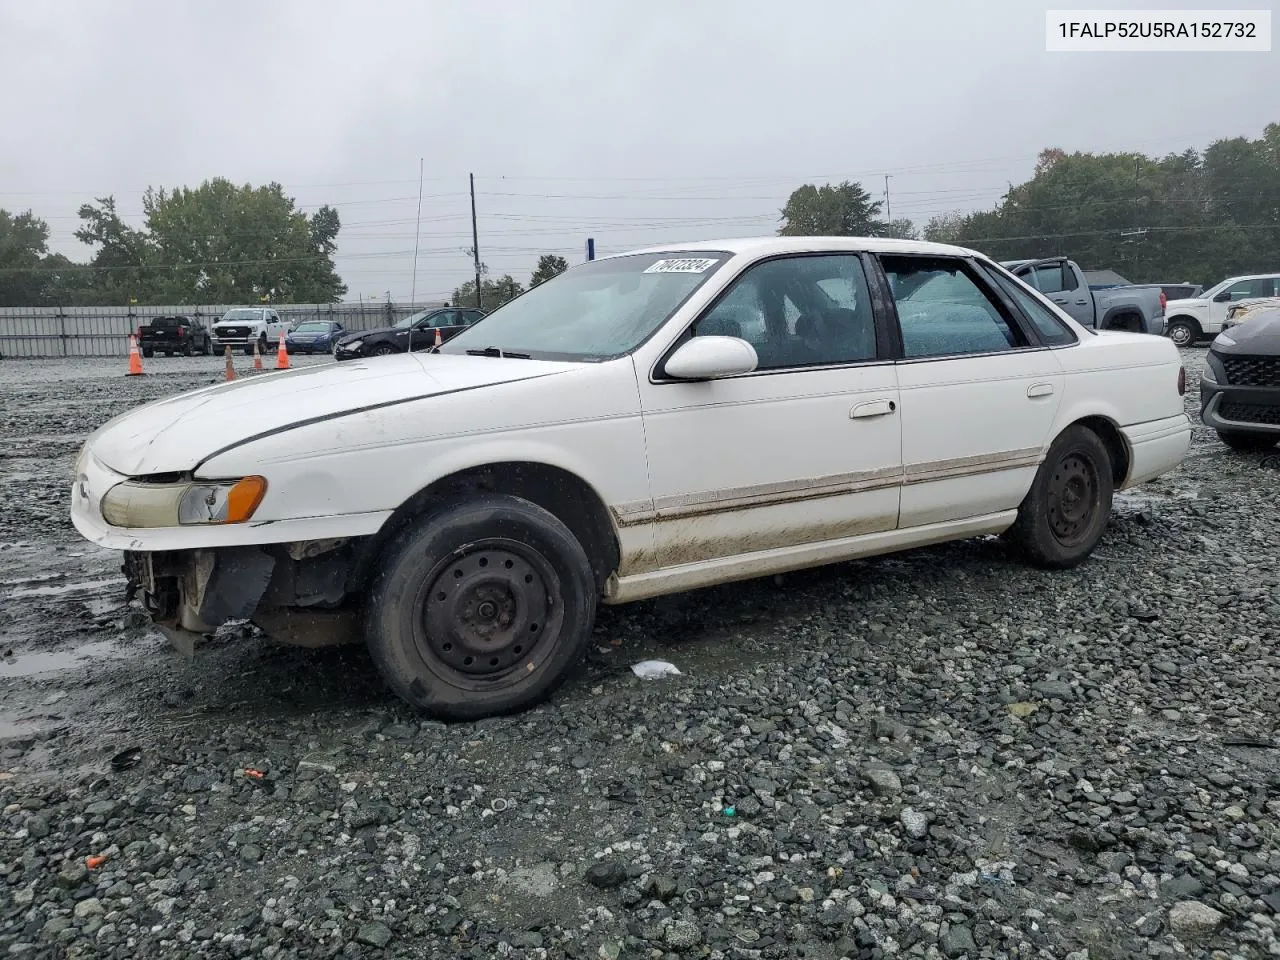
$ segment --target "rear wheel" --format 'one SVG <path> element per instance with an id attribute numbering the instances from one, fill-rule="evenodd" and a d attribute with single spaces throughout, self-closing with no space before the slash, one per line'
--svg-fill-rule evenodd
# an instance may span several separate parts
<path id="1" fill-rule="evenodd" d="M 168 358 L 174 356 L 174 350 L 165 350 L 164 355 Z"/>
<path id="2" fill-rule="evenodd" d="M 1198 335 L 1198 328 L 1190 320 L 1179 318 L 1170 322 L 1167 331 L 1169 337 L 1178 347 L 1189 347 L 1194 343 Z"/>
<path id="3" fill-rule="evenodd" d="M 1279 440 L 1280 436 L 1274 434 L 1218 431 L 1218 435 L 1222 442 L 1234 450 L 1245 452 L 1255 452 L 1268 450 L 1274 447 Z"/>
<path id="4" fill-rule="evenodd" d="M 185 357 L 189 357 L 194 356 L 195 351 L 192 342 L 188 340 L 182 347 L 182 355 Z"/>
<path id="5" fill-rule="evenodd" d="M 490 495 L 443 507 L 424 517 L 397 537 L 384 552 L 379 575 L 368 595 L 366 630 L 370 651 L 388 685 L 410 704 L 444 719 L 473 719 L 525 709 L 550 696 L 582 659 L 593 624 L 597 592 L 590 564 L 581 544 L 558 518 L 534 504 L 511 495 Z"/>
<path id="6" fill-rule="evenodd" d="M 142 348 L 141 353 L 144 358 L 152 358 L 154 355 L 154 348 Z"/>
<path id="7" fill-rule="evenodd" d="M 1110 515 L 1114 486 L 1110 456 L 1104 443 L 1092 430 L 1078 425 L 1067 428 L 1053 443 L 1018 511 L 1017 518 L 1008 535 L 1033 564 L 1047 568 L 1064 569 L 1076 566 L 1091 554 L 1105 530 Z"/>

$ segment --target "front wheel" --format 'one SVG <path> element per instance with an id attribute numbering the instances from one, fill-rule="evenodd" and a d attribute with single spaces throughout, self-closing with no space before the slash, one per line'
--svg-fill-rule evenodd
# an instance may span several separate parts
<path id="1" fill-rule="evenodd" d="M 182 346 L 182 355 L 185 357 L 190 357 L 194 356 L 194 349 L 193 345 L 189 340 Z"/>
<path id="2" fill-rule="evenodd" d="M 1066 569 L 1078 565 L 1090 555 L 1101 538 L 1109 519 L 1114 488 L 1111 459 L 1104 442 L 1092 430 L 1078 425 L 1067 428 L 1053 443 L 1018 511 L 1017 518 L 1008 536 L 1035 565 L 1053 569 Z"/>
<path id="3" fill-rule="evenodd" d="M 582 660 L 594 620 L 597 592 L 590 564 L 581 544 L 556 516 L 528 501 L 510 495 L 490 495 L 442 507 L 405 530 L 386 549 L 366 607 L 366 633 L 371 655 L 391 690 L 414 706 L 441 718 L 466 721 L 525 709 L 547 698 Z"/>
<path id="4" fill-rule="evenodd" d="M 388 344 L 382 344 L 375 347 L 372 351 L 372 355 L 377 356 L 386 356 L 397 352 L 394 347 Z"/>
<path id="5" fill-rule="evenodd" d="M 1189 321 L 1181 319 L 1177 319 L 1170 322 L 1167 333 L 1170 339 L 1179 347 L 1189 347 L 1195 342 L 1198 331 L 1194 325 Z"/>
<path id="6" fill-rule="evenodd" d="M 1222 442 L 1234 450 L 1244 452 L 1258 452 L 1272 449 L 1280 439 L 1280 436 L 1273 434 L 1259 433 L 1218 431 L 1218 435 Z"/>

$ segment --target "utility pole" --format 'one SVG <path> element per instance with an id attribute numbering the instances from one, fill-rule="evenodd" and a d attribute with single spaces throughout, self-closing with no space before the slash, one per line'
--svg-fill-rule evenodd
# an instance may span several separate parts
<path id="1" fill-rule="evenodd" d="M 890 201 L 889 182 L 891 175 L 885 173 L 884 178 L 885 187 L 884 191 L 886 216 L 886 223 L 892 223 Z"/>
<path id="2" fill-rule="evenodd" d="M 476 303 L 477 308 L 482 308 L 482 295 L 481 266 L 478 245 L 478 233 L 476 211 L 474 180 L 474 174 L 469 174 L 470 182 L 471 214 L 473 237 L 473 253 L 475 273 Z"/>
<path id="3" fill-rule="evenodd" d="M 420 168 L 417 216 L 415 230 L 415 241 L 413 271 L 410 305 L 416 303 L 416 274 L 418 263 L 421 212 L 423 193 L 423 158 L 420 158 Z"/>

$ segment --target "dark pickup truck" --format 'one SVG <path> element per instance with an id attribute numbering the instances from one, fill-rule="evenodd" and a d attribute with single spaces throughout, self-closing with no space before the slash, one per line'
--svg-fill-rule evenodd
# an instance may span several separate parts
<path id="1" fill-rule="evenodd" d="M 191 356 L 195 354 L 210 355 L 212 351 L 210 331 L 202 320 L 186 316 L 177 315 L 152 318 L 149 323 L 140 325 L 137 330 L 138 344 L 143 356 L 150 359 L 158 350 L 169 356 L 179 353 L 185 356 Z"/>

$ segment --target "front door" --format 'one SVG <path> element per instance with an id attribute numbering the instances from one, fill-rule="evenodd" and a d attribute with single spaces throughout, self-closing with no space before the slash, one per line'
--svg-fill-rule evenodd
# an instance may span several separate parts
<path id="1" fill-rule="evenodd" d="M 1033 340 L 987 281 L 962 258 L 911 256 L 881 256 L 880 260 L 891 287 L 903 341 L 903 358 L 898 364 L 905 476 L 901 502 L 901 526 L 905 528 L 982 516 L 1016 508 L 1029 488 L 1049 440 L 1066 380 L 1055 353 Z"/>
<path id="2" fill-rule="evenodd" d="M 665 377 L 661 369 L 637 369 L 648 455 L 654 536 L 653 551 L 628 574 L 892 530 L 896 527 L 901 474 L 899 405 L 894 366 L 877 337 L 863 260 L 856 254 L 779 257 L 751 265 L 691 327 L 684 336 L 730 335 L 752 342 L 760 361 L 752 374 L 704 382 L 684 382 Z"/>

